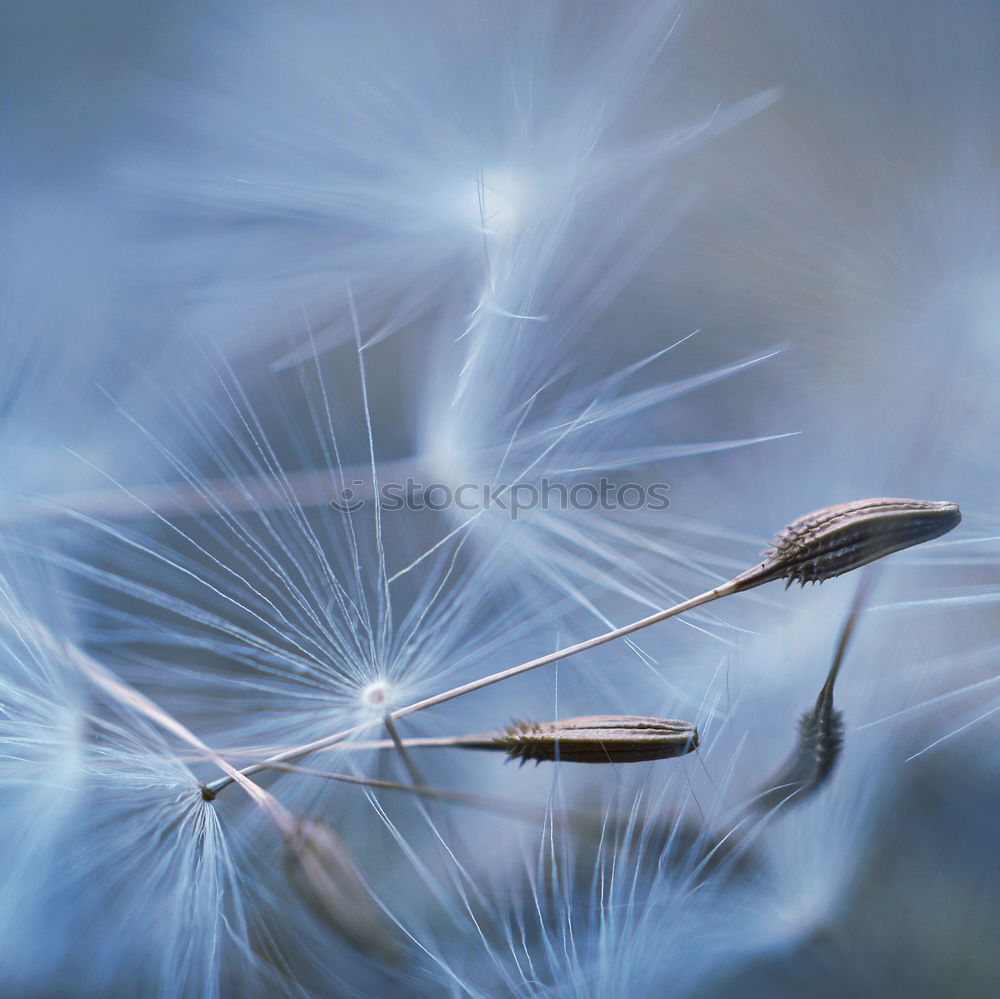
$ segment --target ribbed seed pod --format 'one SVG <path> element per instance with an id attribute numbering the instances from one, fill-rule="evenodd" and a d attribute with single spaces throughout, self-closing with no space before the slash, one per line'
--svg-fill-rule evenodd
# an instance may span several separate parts
<path id="1" fill-rule="evenodd" d="M 636 716 L 599 715 L 579 717 L 544 723 L 517 722 L 492 738 L 493 747 L 506 751 L 511 758 L 540 762 L 556 760 L 584 763 L 623 763 L 649 761 L 681 756 L 698 748 L 697 726 L 685 721 Z"/>
<path id="2" fill-rule="evenodd" d="M 779 579 L 786 579 L 786 589 L 793 582 L 821 582 L 860 567 L 884 556 L 942 536 L 960 523 L 961 514 L 957 504 L 944 501 L 939 502 L 894 498 L 875 498 L 831 506 L 797 519 L 781 532 L 762 564 L 736 578 L 742 589 Z"/>

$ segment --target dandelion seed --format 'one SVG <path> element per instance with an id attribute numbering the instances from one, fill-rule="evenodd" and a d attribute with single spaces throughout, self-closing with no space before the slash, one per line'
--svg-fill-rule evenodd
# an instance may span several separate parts
<path id="1" fill-rule="evenodd" d="M 398 952 L 378 908 L 350 858 L 347 850 L 333 831 L 323 824 L 293 815 L 272 795 L 235 769 L 184 726 L 150 700 L 121 681 L 85 653 L 64 643 L 66 655 L 81 672 L 117 701 L 142 715 L 201 751 L 240 785 L 276 826 L 286 843 L 286 864 L 290 879 L 314 912 L 349 942 L 379 959 L 392 963 L 398 958 Z M 210 803 L 217 797 L 211 787 L 203 784 L 199 788 L 201 802 Z M 44 642 L 51 646 L 55 640 L 46 632 L 42 632 Z"/>
<path id="2" fill-rule="evenodd" d="M 515 722 L 500 732 L 488 734 L 414 738 L 352 743 L 351 749 L 412 748 L 454 748 L 480 750 L 500 750 L 508 753 L 511 758 L 596 763 L 641 762 L 680 756 L 699 748 L 698 727 L 686 721 L 639 716 L 600 715 L 575 717 L 549 722 Z"/>
<path id="3" fill-rule="evenodd" d="M 653 624 L 719 599 L 780 578 L 822 581 L 858 568 L 886 555 L 940 536 L 953 529 L 961 520 L 960 508 L 955 503 L 897 499 L 874 499 L 857 501 L 826 508 L 796 520 L 778 535 L 775 549 L 760 565 L 710 590 L 642 619 L 587 640 L 393 712 L 393 718 L 416 711 L 626 636 Z"/>
<path id="4" fill-rule="evenodd" d="M 777 579 L 808 578 L 818 582 L 840 575 L 894 552 L 938 537 L 954 528 L 962 519 L 957 503 L 899 499 L 871 499 L 825 508 L 795 521 L 778 536 L 775 549 L 763 563 L 703 593 L 648 616 L 605 633 L 480 678 L 391 711 L 386 717 L 392 720 L 421 711 L 613 641 L 690 610 Z M 246 774 L 256 773 L 272 764 L 286 762 L 336 744 L 364 728 L 363 724 L 290 749 L 245 769 Z M 216 792 L 231 782 L 226 777 L 209 786 Z"/>
<path id="5" fill-rule="evenodd" d="M 254 976 L 265 982 L 272 977 L 251 954 L 240 879 L 216 813 L 198 798 L 195 776 L 146 720 L 164 725 L 165 715 L 72 643 L 62 629 L 56 631 L 38 617 L 0 570 L 0 785 L 4 806 L 0 813 L 5 832 L 5 856 L 0 868 L 0 928 L 4 941 L 0 972 L 7 994 L 61 993 L 69 980 L 80 994 L 173 996 L 191 994 L 219 997 L 225 982 L 242 994 L 250 994 L 245 982 Z M 60 618 L 59 602 L 49 587 L 44 616 Z M 227 964 L 238 954 L 238 968 Z"/>
<path id="6" fill-rule="evenodd" d="M 794 582 L 823 582 L 903 549 L 935 539 L 949 532 L 961 522 L 961 514 L 957 504 L 945 501 L 939 502 L 892 498 L 875 498 L 826 507 L 795 520 L 776 537 L 774 546 L 761 565 L 737 578 L 746 580 L 745 588 L 778 579 L 786 579 L 786 588 Z"/>
<path id="7" fill-rule="evenodd" d="M 476 747 L 502 749 L 512 758 L 540 762 L 544 760 L 586 763 L 620 763 L 650 761 L 681 756 L 698 747 L 698 729 L 689 722 L 648 717 L 603 715 L 580 717 L 545 723 L 517 722 L 493 738 L 490 744 Z"/>
<path id="8" fill-rule="evenodd" d="M 820 788 L 830 776 L 840 756 L 844 738 L 843 716 L 833 705 L 834 686 L 862 607 L 867 599 L 872 578 L 869 574 L 862 578 L 847 619 L 841 631 L 827 677 L 814 705 L 800 717 L 796 747 L 790 757 L 776 775 L 766 782 L 761 793 L 752 799 L 751 805 L 754 810 L 765 813 L 782 804 L 800 802 Z"/>

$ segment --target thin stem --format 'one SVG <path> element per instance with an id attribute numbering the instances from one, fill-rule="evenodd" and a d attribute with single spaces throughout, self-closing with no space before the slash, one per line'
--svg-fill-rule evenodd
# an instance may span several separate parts
<path id="1" fill-rule="evenodd" d="M 429 708 L 521 674 L 586 651 L 606 643 L 623 637 L 661 621 L 738 591 L 734 580 L 715 588 L 672 607 L 603 634 L 543 656 L 470 682 L 396 710 L 389 716 L 394 719 Z"/>
<path id="2" fill-rule="evenodd" d="M 871 569 L 862 575 L 846 621 L 841 630 L 828 675 L 817 702 L 821 704 L 831 700 L 835 683 L 848 646 L 854 632 L 859 615 L 868 599 L 877 576 L 877 569 Z"/>
<path id="3" fill-rule="evenodd" d="M 332 746 L 387 720 L 392 721 L 446 702 L 541 667 L 570 657 L 623 637 L 664 620 L 721 598 L 755 586 L 767 580 L 758 577 L 758 569 L 752 569 L 706 592 L 631 623 L 581 642 L 464 684 L 392 711 L 382 718 L 359 724 L 315 741 L 288 749 L 264 761 L 246 768 L 241 773 L 248 776 L 277 764 L 291 761 Z M 233 777 L 224 777 L 206 786 L 211 793 L 216 793 L 232 782 Z"/>
<path id="4" fill-rule="evenodd" d="M 412 784 L 416 786 L 425 786 L 426 782 L 420 769 L 406 748 L 405 742 L 401 739 L 396 726 L 390 717 L 386 715 L 385 722 L 386 729 L 389 734 L 392 744 L 399 754 Z"/>
<path id="5" fill-rule="evenodd" d="M 455 748 L 478 749 L 497 749 L 496 734 L 476 734 L 471 735 L 401 738 L 398 742 L 392 739 L 388 739 L 352 742 L 348 745 L 343 747 L 344 751 L 378 750 L 403 747 L 407 749 L 416 748 Z"/>
<path id="6" fill-rule="evenodd" d="M 400 740 L 404 748 L 458 748 L 489 749 L 496 748 L 493 734 L 422 737 L 408 737 Z M 358 752 L 362 751 L 391 749 L 397 747 L 397 743 L 389 738 L 357 741 L 353 741 L 342 747 L 342 751 Z M 264 749 L 257 753 L 242 749 L 238 751 L 228 750 L 227 755 L 234 756 L 238 752 L 242 759 L 253 759 L 254 755 L 264 755 Z M 203 753 L 185 755 L 181 757 L 187 761 L 203 758 Z M 261 761 L 271 763 L 272 757 L 266 757 Z M 283 769 L 275 762 L 273 769 Z"/>

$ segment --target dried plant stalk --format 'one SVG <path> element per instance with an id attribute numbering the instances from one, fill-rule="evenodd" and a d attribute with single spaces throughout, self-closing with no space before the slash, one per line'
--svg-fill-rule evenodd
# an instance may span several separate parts
<path id="1" fill-rule="evenodd" d="M 391 927 L 359 873 L 345 845 L 329 826 L 321 822 L 296 816 L 294 823 L 283 831 L 286 846 L 285 865 L 289 879 L 313 913 L 335 932 L 355 947 L 382 962 L 396 963 L 400 956 L 399 948 Z"/>

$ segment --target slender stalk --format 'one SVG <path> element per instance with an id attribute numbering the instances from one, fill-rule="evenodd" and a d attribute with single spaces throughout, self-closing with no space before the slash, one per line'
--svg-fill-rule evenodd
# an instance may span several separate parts
<path id="1" fill-rule="evenodd" d="M 368 740 L 352 742 L 348 745 L 343 747 L 343 751 L 357 751 L 389 749 L 402 747 L 407 749 L 416 748 L 447 748 L 492 749 L 496 748 L 496 733 L 492 734 L 401 738 L 398 742 L 392 739 Z"/>
<path id="2" fill-rule="evenodd" d="M 626 636 L 654 624 L 717 599 L 737 592 L 746 586 L 737 584 L 736 580 L 732 580 L 711 590 L 647 617 L 584 641 L 465 684 L 398 709 L 389 716 L 394 719 L 429 708 L 521 674 L 564 659 Z"/>
<path id="3" fill-rule="evenodd" d="M 859 616 L 869 598 L 872 589 L 877 577 L 877 567 L 865 572 L 860 581 L 847 618 L 840 633 L 827 677 L 818 699 L 819 704 L 832 703 L 833 689 L 849 644 L 855 630 Z"/>
<path id="4" fill-rule="evenodd" d="M 409 752 L 404 741 L 400 736 L 393 720 L 388 715 L 385 719 L 385 726 L 394 747 L 399 753 L 413 786 L 426 786 L 426 781 L 420 769 Z"/>
<path id="5" fill-rule="evenodd" d="M 202 752 L 204 756 L 229 775 L 229 779 L 240 784 L 252 799 L 271 815 L 280 828 L 284 828 L 283 821 L 286 817 L 286 810 L 276 802 L 271 795 L 240 772 L 175 718 L 164 711 L 149 698 L 125 684 L 102 665 L 74 646 L 68 649 L 67 653 L 94 683 L 122 702 L 128 704 L 160 726 Z M 214 796 L 203 788 L 203 796 L 209 801 Z"/>

